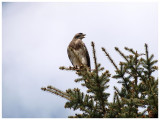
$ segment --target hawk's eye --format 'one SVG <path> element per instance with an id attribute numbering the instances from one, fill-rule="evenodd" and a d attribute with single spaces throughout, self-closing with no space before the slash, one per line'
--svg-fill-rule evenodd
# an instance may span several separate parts
<path id="1" fill-rule="evenodd" d="M 81 35 L 84 33 L 79 33 Z"/>
<path id="2" fill-rule="evenodd" d="M 77 35 L 76 38 L 79 38 L 80 36 L 81 35 Z"/>

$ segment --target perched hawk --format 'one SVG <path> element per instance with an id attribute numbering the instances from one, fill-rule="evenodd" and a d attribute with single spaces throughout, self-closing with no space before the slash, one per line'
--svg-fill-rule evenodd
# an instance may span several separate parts
<path id="1" fill-rule="evenodd" d="M 86 37 L 85 36 L 86 34 L 81 33 L 77 33 L 73 38 L 69 45 L 67 49 L 68 56 L 73 66 L 76 67 L 80 68 L 82 64 L 87 66 L 90 67 L 90 59 L 87 48 L 86 47 L 82 40 L 82 39 Z"/>

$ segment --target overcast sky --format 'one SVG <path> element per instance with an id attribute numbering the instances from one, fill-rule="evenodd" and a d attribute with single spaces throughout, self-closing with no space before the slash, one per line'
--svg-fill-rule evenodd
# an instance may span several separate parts
<path id="1" fill-rule="evenodd" d="M 155 59 L 158 59 L 158 14 L 157 10 L 158 8 L 156 3 L 80 3 L 47 3 L 3 3 L 2 8 L 2 84 L 2 110 L 3 114 L 2 117 L 13 118 L 17 117 L 26 118 L 50 118 L 50 117 L 54 118 L 58 117 L 65 118 L 70 115 L 74 115 L 73 111 L 69 109 L 65 109 L 64 106 L 66 100 L 57 96 L 41 90 L 40 88 L 49 85 L 54 86 L 62 90 L 79 87 L 82 91 L 86 90 L 78 83 L 73 82 L 77 77 L 74 72 L 58 70 L 60 66 L 70 66 L 71 64 L 67 55 L 67 46 L 77 32 L 81 32 L 86 34 L 86 38 L 83 40 L 87 47 L 91 58 L 91 66 L 94 67 L 92 55 L 91 41 L 94 41 L 96 46 L 96 51 L 98 62 L 100 63 L 114 75 L 114 68 L 102 51 L 100 47 L 105 47 L 117 64 L 122 58 L 114 49 L 115 46 L 119 47 L 123 52 L 125 46 L 133 48 L 141 53 L 145 51 L 143 46 L 146 42 L 149 46 L 149 53 L 153 53 L 155 55 Z M 110 79 L 110 88 L 106 91 L 111 94 L 109 101 L 113 101 L 113 85 L 120 87 L 115 79 Z"/>

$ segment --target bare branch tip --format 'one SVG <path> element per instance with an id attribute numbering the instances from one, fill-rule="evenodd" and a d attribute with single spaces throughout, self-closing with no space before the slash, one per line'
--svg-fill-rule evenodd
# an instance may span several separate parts
<path id="1" fill-rule="evenodd" d="M 64 70 L 65 68 L 66 67 L 63 66 L 59 67 L 59 69 Z"/>
<path id="2" fill-rule="evenodd" d="M 92 40 L 91 45 L 94 46 L 94 42 Z"/>
<path id="3" fill-rule="evenodd" d="M 51 86 L 47 86 L 47 88 L 51 89 Z"/>
<path id="4" fill-rule="evenodd" d="M 41 90 L 46 91 L 46 90 L 45 86 L 44 88 L 41 88 Z"/>
<path id="5" fill-rule="evenodd" d="M 106 51 L 104 47 L 100 48 L 103 50 L 101 51 Z"/>
<path id="6" fill-rule="evenodd" d="M 119 48 L 117 47 L 115 47 L 115 50 L 119 50 Z"/>
<path id="7" fill-rule="evenodd" d="M 147 43 L 145 43 L 145 47 L 148 47 Z"/>
<path id="8" fill-rule="evenodd" d="M 126 47 L 123 48 L 126 50 L 128 50 L 128 48 Z"/>

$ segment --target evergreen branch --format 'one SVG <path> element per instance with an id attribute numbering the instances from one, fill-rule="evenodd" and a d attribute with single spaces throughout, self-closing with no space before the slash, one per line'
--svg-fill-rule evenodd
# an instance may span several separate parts
<path id="1" fill-rule="evenodd" d="M 94 62 L 97 75 L 98 75 L 98 71 L 97 60 L 95 50 L 95 46 L 93 40 L 91 43 L 93 54 Z"/>
<path id="2" fill-rule="evenodd" d="M 146 61 L 148 73 L 148 77 L 149 81 L 148 79 L 148 85 L 150 92 L 154 92 L 153 91 L 151 88 L 151 78 L 150 80 L 151 76 L 150 78 L 151 74 L 151 67 L 150 63 L 152 58 L 153 58 L 153 54 L 149 60 L 148 46 L 149 45 L 145 44 L 146 55 L 146 59 L 147 63 Z M 155 99 L 153 97 L 154 102 L 155 104 Z"/>
<path id="3" fill-rule="evenodd" d="M 117 66 L 114 62 L 113 60 L 105 49 L 105 48 L 102 47 L 102 51 L 104 51 L 104 52 L 111 62 L 116 69 L 118 72 L 119 70 Z"/>
<path id="4" fill-rule="evenodd" d="M 120 71 L 117 66 L 114 62 L 112 58 L 110 56 L 106 51 L 105 48 L 102 47 L 102 51 L 104 51 L 106 55 L 109 59 L 116 69 L 119 74 Z M 126 87 L 128 92 L 129 92 L 129 88 L 126 82 L 125 81 L 125 85 Z M 119 76 L 122 77 L 123 80 L 126 81 L 126 78 L 125 80 L 124 75 Z M 119 50 L 117 47 L 115 48 L 118 50 Z M 126 57 L 125 57 L 127 61 L 128 61 Z M 121 52 L 120 53 L 124 56 Z"/>
<path id="5" fill-rule="evenodd" d="M 139 76 L 132 73 L 133 72 L 126 71 L 126 73 L 127 73 L 133 77 L 137 77 Z"/>
<path id="6" fill-rule="evenodd" d="M 145 42 L 145 44 L 146 56 L 147 61 L 149 59 L 148 55 L 149 57 L 148 52 L 148 46 Z"/>
<path id="7" fill-rule="evenodd" d="M 68 102 L 65 104 L 65 108 L 73 108 L 75 110 L 80 109 L 81 111 L 85 111 L 84 112 L 89 114 L 90 116 L 93 112 L 94 107 L 95 108 L 93 99 L 88 95 L 86 93 L 85 98 L 83 92 L 81 93 L 79 89 L 77 88 L 76 90 L 76 88 L 73 90 L 68 90 L 68 93 L 74 98 L 72 99 Z"/>
<path id="8" fill-rule="evenodd" d="M 131 69 L 132 67 L 133 69 L 138 75 L 139 77 L 140 75 L 141 79 L 145 81 L 145 79 L 141 74 L 141 73 L 136 70 L 136 67 L 135 69 L 133 65 L 130 65 Z M 129 63 L 129 62 L 125 55 L 118 49 L 120 48 L 115 47 L 115 50 L 119 52 L 122 57 Z"/>
<path id="9" fill-rule="evenodd" d="M 116 103 L 116 99 L 117 93 L 118 92 L 114 91 L 113 103 Z"/>
<path id="10" fill-rule="evenodd" d="M 119 112 L 121 113 L 121 107 L 122 107 L 118 96 L 116 92 L 115 92 L 118 105 Z"/>
<path id="11" fill-rule="evenodd" d="M 119 96 L 122 97 L 120 92 L 117 87 L 114 86 L 114 88 L 115 92 L 116 90 L 115 95 L 117 95 L 117 92 Z"/>
<path id="12" fill-rule="evenodd" d="M 55 90 L 50 89 L 50 87 L 48 88 L 49 87 L 45 88 L 41 88 L 41 90 L 46 91 L 47 91 L 54 94 L 59 96 L 68 100 L 72 100 L 71 99 L 68 95 L 67 96 L 65 92 L 65 95 L 63 91 Z M 56 89 L 56 88 L 55 87 L 55 89 Z"/>
<path id="13" fill-rule="evenodd" d="M 129 62 L 126 56 L 120 51 L 118 47 L 115 47 L 115 50 L 119 52 L 122 57 L 128 62 Z"/>
<path id="14" fill-rule="evenodd" d="M 76 72 L 81 71 L 85 70 L 83 68 L 88 66 L 84 66 L 80 68 L 74 67 L 69 66 L 69 67 L 62 66 L 58 68 L 61 70 L 74 71 L 78 71 Z M 90 69 L 92 71 L 95 69 Z M 104 68 L 100 69 L 100 70 L 104 70 L 102 69 Z"/>
<path id="15" fill-rule="evenodd" d="M 79 82 L 85 80 L 83 78 L 79 78 L 74 80 L 75 82 Z"/>
<path id="16" fill-rule="evenodd" d="M 98 73 L 99 69 L 98 69 L 100 66 L 100 64 L 97 64 L 97 61 L 95 51 L 95 47 L 94 42 L 91 43 L 93 50 L 93 55 L 95 66 L 97 76 L 95 80 L 96 80 L 96 84 L 98 88 L 97 87 L 96 97 L 98 97 L 100 104 L 100 105 L 102 108 L 104 116 L 105 116 L 106 112 L 105 105 L 104 100 L 105 102 L 104 95 L 104 88 L 105 90 L 108 86 L 105 87 L 105 86 L 101 86 L 101 84 L 104 79 L 102 79 L 102 82 L 100 79 L 98 75 Z M 109 72 L 107 70 L 106 73 L 103 74 L 106 74 Z M 105 85 L 104 83 L 103 85 Z M 103 87 L 103 89 L 101 88 Z"/>
<path id="17" fill-rule="evenodd" d="M 70 97 L 67 93 L 60 90 L 52 86 L 47 86 L 47 88 L 52 89 L 52 90 L 64 95 L 67 95 L 65 96 Z"/>
<path id="18" fill-rule="evenodd" d="M 137 76 L 138 75 L 134 76 L 135 81 L 135 85 L 134 88 L 136 92 L 136 98 L 138 98 L 138 91 L 136 89 L 138 82 L 138 77 Z M 135 64 L 137 67 L 138 61 L 138 54 L 136 50 L 135 57 Z M 137 68 L 136 66 L 136 69 L 135 67 L 136 71 L 138 71 Z M 137 108 L 139 107 L 137 106 L 136 106 Z"/>
<path id="19" fill-rule="evenodd" d="M 124 49 L 130 52 L 135 55 L 137 53 L 131 48 L 125 47 Z M 138 56 L 137 57 L 144 55 L 146 54 L 142 53 L 141 54 L 137 54 Z"/>
<path id="20" fill-rule="evenodd" d="M 77 71 L 82 69 L 75 67 L 70 67 L 72 66 L 68 67 L 61 66 L 61 67 L 58 68 L 62 70 L 67 70 L 71 71 L 72 70 L 73 71 Z"/>
<path id="21" fill-rule="evenodd" d="M 151 70 L 150 66 L 151 68 L 150 63 L 151 59 L 149 60 L 148 45 L 146 44 L 145 43 L 146 56 L 147 64 L 146 62 L 147 66 L 148 73 L 148 77 L 150 80 Z M 154 56 L 150 57 L 153 58 L 153 57 Z"/>
<path id="22" fill-rule="evenodd" d="M 132 54 L 136 54 L 136 53 L 133 49 L 126 47 L 124 49 L 132 53 Z"/>

